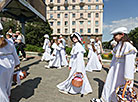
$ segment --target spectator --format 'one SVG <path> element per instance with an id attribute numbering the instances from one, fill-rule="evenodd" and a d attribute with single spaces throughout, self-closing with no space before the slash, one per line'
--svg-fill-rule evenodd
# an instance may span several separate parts
<path id="1" fill-rule="evenodd" d="M 23 61 L 24 61 L 28 60 L 26 58 L 26 54 L 24 50 L 25 46 L 25 40 L 24 36 L 19 32 L 21 31 L 16 31 L 17 36 L 18 34 L 17 40 L 14 41 L 17 42 L 17 53 L 19 56 L 19 52 L 20 50 L 23 56 Z"/>

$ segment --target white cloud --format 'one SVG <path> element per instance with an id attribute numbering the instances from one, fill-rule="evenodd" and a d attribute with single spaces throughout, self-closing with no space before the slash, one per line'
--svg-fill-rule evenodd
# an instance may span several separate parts
<path id="1" fill-rule="evenodd" d="M 119 27 L 123 26 L 128 28 L 129 31 L 137 27 L 138 27 L 138 17 L 133 18 L 131 17 L 129 18 L 123 19 L 116 21 L 112 21 L 111 24 L 107 25 L 109 24 L 104 24 L 104 29 L 109 29 L 109 31 L 111 31 L 116 28 Z"/>
<path id="2" fill-rule="evenodd" d="M 127 27 L 128 29 L 128 31 L 130 31 L 137 27 L 138 27 L 138 17 L 133 18 L 131 17 L 129 18 L 123 19 L 115 21 L 113 21 L 109 24 L 104 24 L 103 29 L 103 34 L 104 32 L 103 36 L 103 40 L 106 41 L 107 41 L 111 40 L 112 36 L 110 35 L 111 31 L 115 29 L 116 28 L 123 26 L 123 27 Z"/>

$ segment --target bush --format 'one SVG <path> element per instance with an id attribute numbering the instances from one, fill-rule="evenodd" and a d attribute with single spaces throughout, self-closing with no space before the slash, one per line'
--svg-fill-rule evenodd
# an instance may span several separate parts
<path id="1" fill-rule="evenodd" d="M 101 56 L 103 59 L 107 59 L 111 60 L 113 55 L 111 54 L 113 53 L 104 53 L 106 54 L 102 54 Z"/>
<path id="2" fill-rule="evenodd" d="M 34 45 L 27 44 L 25 50 L 26 51 L 38 52 L 42 52 L 40 53 L 44 52 L 44 48 L 43 50 L 42 47 L 38 47 Z"/>
<path id="3" fill-rule="evenodd" d="M 70 55 L 70 53 L 72 49 L 73 48 L 66 47 L 66 54 L 69 55 Z"/>

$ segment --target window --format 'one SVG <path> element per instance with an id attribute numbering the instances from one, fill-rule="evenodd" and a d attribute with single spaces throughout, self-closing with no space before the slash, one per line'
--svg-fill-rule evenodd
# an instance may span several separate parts
<path id="1" fill-rule="evenodd" d="M 79 21 L 81 25 L 82 25 L 84 21 Z"/>
<path id="2" fill-rule="evenodd" d="M 97 3 L 99 0 L 96 0 Z"/>
<path id="3" fill-rule="evenodd" d="M 99 5 L 96 5 L 96 10 L 100 9 L 99 8 Z"/>
<path id="4" fill-rule="evenodd" d="M 65 14 L 65 18 L 68 18 L 68 14 Z"/>
<path id="5" fill-rule="evenodd" d="M 75 13 L 74 14 L 73 12 L 72 17 L 75 18 Z"/>
<path id="6" fill-rule="evenodd" d="M 57 10 L 60 10 L 60 6 L 57 6 Z"/>
<path id="7" fill-rule="evenodd" d="M 57 18 L 60 18 L 60 14 L 57 14 Z"/>
<path id="8" fill-rule="evenodd" d="M 95 25 L 98 25 L 100 23 L 97 21 L 95 21 Z"/>
<path id="9" fill-rule="evenodd" d="M 51 12 L 53 9 L 53 7 L 50 7 Z"/>
<path id="10" fill-rule="evenodd" d="M 72 9 L 75 9 L 75 5 L 74 6 L 73 4 Z"/>
<path id="11" fill-rule="evenodd" d="M 97 19 L 99 17 L 99 13 L 96 13 L 95 17 L 96 16 Z"/>
<path id="12" fill-rule="evenodd" d="M 91 2 L 91 0 L 88 0 L 88 2 Z"/>
<path id="13" fill-rule="evenodd" d="M 68 21 L 65 21 L 65 26 L 69 25 L 68 24 Z"/>
<path id="14" fill-rule="evenodd" d="M 66 3 L 68 0 L 65 0 Z"/>
<path id="15" fill-rule="evenodd" d="M 50 2 L 53 2 L 53 0 L 50 0 Z"/>
<path id="16" fill-rule="evenodd" d="M 73 28 L 72 31 L 73 34 L 75 32 L 75 28 Z"/>
<path id="17" fill-rule="evenodd" d="M 96 27 L 95 32 L 96 33 L 98 33 L 98 29 Z"/>
<path id="18" fill-rule="evenodd" d="M 88 21 L 88 25 L 92 24 L 91 23 L 91 21 Z"/>
<path id="19" fill-rule="evenodd" d="M 72 2 L 75 2 L 75 0 L 72 0 Z"/>
<path id="20" fill-rule="evenodd" d="M 80 17 L 83 17 L 83 13 L 80 13 Z"/>
<path id="21" fill-rule="evenodd" d="M 75 25 L 75 21 L 72 21 L 72 25 Z"/>
<path id="22" fill-rule="evenodd" d="M 88 29 L 88 33 L 91 33 L 91 29 L 89 27 Z"/>
<path id="23" fill-rule="evenodd" d="M 68 8 L 69 7 L 65 6 L 65 10 L 68 10 Z"/>
<path id="24" fill-rule="evenodd" d="M 80 0 L 80 2 L 83 2 L 83 0 Z"/>
<path id="25" fill-rule="evenodd" d="M 53 18 L 53 14 L 50 14 L 50 18 L 52 19 Z"/>
<path id="26" fill-rule="evenodd" d="M 92 36 L 88 36 L 88 39 L 92 38 L 90 37 Z"/>
<path id="27" fill-rule="evenodd" d="M 80 33 L 83 33 L 83 29 L 80 29 Z"/>
<path id="28" fill-rule="evenodd" d="M 50 22 L 50 25 L 53 26 L 53 22 Z"/>
<path id="29" fill-rule="evenodd" d="M 69 32 L 68 31 L 68 29 L 65 29 L 65 33 Z"/>
<path id="30" fill-rule="evenodd" d="M 60 29 L 57 29 L 57 33 L 60 33 Z"/>
<path id="31" fill-rule="evenodd" d="M 88 18 L 91 18 L 91 13 L 88 13 Z"/>
<path id="32" fill-rule="evenodd" d="M 88 5 L 88 10 L 92 9 L 91 8 L 91 5 Z"/>
<path id="33" fill-rule="evenodd" d="M 83 6 L 80 6 L 80 10 L 83 10 Z"/>
<path id="34" fill-rule="evenodd" d="M 59 22 L 58 20 L 57 25 L 60 25 L 60 21 Z"/>
<path id="35" fill-rule="evenodd" d="M 60 3 L 60 0 L 57 0 L 57 3 Z"/>

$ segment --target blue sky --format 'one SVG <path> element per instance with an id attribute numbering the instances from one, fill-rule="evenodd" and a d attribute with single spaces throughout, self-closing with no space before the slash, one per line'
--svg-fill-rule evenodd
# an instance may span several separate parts
<path id="1" fill-rule="evenodd" d="M 138 0 L 104 0 L 104 15 L 103 22 L 104 20 L 103 29 L 103 42 L 106 41 L 108 41 L 112 39 L 112 35 L 111 37 L 110 32 L 114 29 L 118 27 L 123 26 L 127 27 L 129 31 L 135 28 L 136 27 L 138 27 Z"/>

